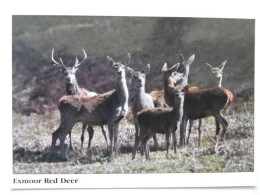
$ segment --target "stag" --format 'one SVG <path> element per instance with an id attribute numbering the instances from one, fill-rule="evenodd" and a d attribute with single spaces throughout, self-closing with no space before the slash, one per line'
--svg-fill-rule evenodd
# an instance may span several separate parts
<path id="1" fill-rule="evenodd" d="M 117 145 L 118 133 L 119 122 L 125 117 L 128 111 L 128 89 L 126 83 L 125 72 L 130 61 L 130 54 L 128 54 L 129 58 L 128 64 L 123 64 L 120 62 L 116 62 L 111 58 L 107 56 L 107 60 L 108 59 L 117 76 L 117 88 L 103 94 L 99 94 L 95 96 L 90 98 L 86 96 L 78 95 L 73 95 L 63 96 L 59 101 L 59 109 L 61 116 L 61 123 L 59 127 L 52 135 L 51 153 L 52 153 L 57 139 L 60 138 L 61 154 L 61 159 L 66 161 L 65 149 L 64 142 L 67 135 L 72 129 L 74 125 L 78 122 L 82 122 L 83 124 L 96 125 L 107 125 L 108 127 L 110 143 L 109 149 L 110 151 L 110 157 L 118 154 L 118 149 Z"/>
<path id="2" fill-rule="evenodd" d="M 97 95 L 97 93 L 89 91 L 87 89 L 79 87 L 78 82 L 77 84 L 76 73 L 77 71 L 79 66 L 87 59 L 87 55 L 84 49 L 82 49 L 84 56 L 83 60 L 80 63 L 78 59 L 76 56 L 75 64 L 71 67 L 66 67 L 64 63 L 63 62 L 62 58 L 58 58 L 60 59 L 60 63 L 55 60 L 54 57 L 54 47 L 52 50 L 52 54 L 51 59 L 52 57 L 52 63 L 55 68 L 65 76 L 66 80 L 66 95 L 83 95 L 89 97 L 93 97 Z M 90 125 L 89 124 L 87 130 L 89 135 L 88 150 L 91 146 L 91 141 L 93 137 L 94 133 L 94 128 Z M 84 138 L 84 134 L 87 124 L 83 124 L 82 130 L 81 141 L 81 148 L 83 148 Z M 108 145 L 106 134 L 104 130 L 103 126 L 101 126 L 102 132 L 105 138 L 107 145 Z M 71 132 L 69 132 L 70 144 L 70 149 L 73 149 L 71 138 Z"/>

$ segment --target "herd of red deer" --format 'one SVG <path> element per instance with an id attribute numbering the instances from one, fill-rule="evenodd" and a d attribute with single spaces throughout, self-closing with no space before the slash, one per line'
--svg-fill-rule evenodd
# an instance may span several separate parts
<path id="1" fill-rule="evenodd" d="M 57 140 L 59 137 L 61 152 L 61 160 L 66 160 L 65 149 L 65 139 L 68 133 L 70 137 L 70 147 L 72 150 L 71 132 L 74 125 L 80 121 L 83 125 L 81 139 L 81 147 L 83 147 L 84 137 L 84 133 L 86 126 L 89 136 L 88 150 L 91 146 L 91 142 L 94 132 L 93 126 L 100 126 L 106 141 L 110 156 L 117 155 L 119 151 L 117 143 L 119 126 L 120 121 L 128 114 L 128 100 L 129 96 L 126 78 L 127 71 L 133 77 L 136 84 L 136 90 L 132 107 L 132 111 L 136 133 L 132 159 L 135 159 L 136 153 L 141 144 L 140 151 L 142 156 L 144 152 L 146 159 L 149 159 L 149 144 L 146 143 L 153 137 L 156 149 L 158 145 L 156 134 L 165 134 L 166 138 L 166 156 L 168 159 L 168 149 L 171 142 L 175 153 L 177 144 L 176 131 L 180 131 L 180 137 L 179 146 L 188 144 L 193 121 L 199 118 L 199 134 L 198 145 L 200 145 L 201 130 L 200 132 L 201 119 L 212 116 L 215 118 L 216 126 L 216 132 L 215 139 L 218 139 L 221 124 L 223 128 L 220 141 L 224 139 L 227 130 L 228 124 L 222 113 L 232 102 L 233 98 L 233 94 L 228 90 L 221 87 L 223 70 L 226 60 L 216 68 L 207 63 L 216 81 L 216 87 L 201 89 L 197 87 L 189 87 L 188 80 L 190 66 L 195 58 L 195 54 L 186 60 L 181 53 L 179 63 L 176 64 L 169 68 L 165 62 L 162 69 L 164 90 L 152 91 L 150 94 L 145 92 L 146 75 L 149 74 L 150 68 L 149 64 L 144 67 L 141 71 L 136 71 L 129 67 L 130 59 L 130 53 L 123 63 L 117 62 L 107 56 L 107 60 L 117 75 L 117 88 L 102 94 L 98 94 L 79 87 L 76 78 L 76 72 L 78 68 L 87 58 L 87 55 L 83 48 L 84 58 L 80 63 L 77 57 L 73 67 L 66 67 L 60 57 L 59 62 L 54 59 L 54 48 L 51 57 L 53 66 L 66 77 L 66 94 L 60 98 L 58 105 L 61 117 L 61 123 L 57 130 L 52 134 L 52 141 L 50 154 L 52 154 Z M 108 144 L 107 138 L 104 129 L 105 124 L 108 128 L 110 144 Z M 189 120 L 189 128 L 187 140 L 185 140 L 186 128 Z"/>

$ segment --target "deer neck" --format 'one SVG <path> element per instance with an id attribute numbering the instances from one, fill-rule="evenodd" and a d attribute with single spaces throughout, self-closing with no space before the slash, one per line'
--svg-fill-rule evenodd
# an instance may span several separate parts
<path id="1" fill-rule="evenodd" d="M 184 86 L 188 85 L 188 81 L 189 71 L 189 66 L 187 65 L 186 64 L 184 78 L 183 79 L 183 83 L 182 81 L 183 85 Z"/>
<path id="2" fill-rule="evenodd" d="M 140 100 L 144 99 L 145 93 L 145 87 L 143 86 L 136 89 L 136 96 L 138 100 Z"/>
<path id="3" fill-rule="evenodd" d="M 182 121 L 183 113 L 184 99 L 183 99 L 178 103 L 177 104 L 175 100 L 175 104 L 173 105 L 175 105 L 171 112 L 173 116 L 173 118 L 176 120 L 177 126 L 176 132 L 178 130 L 180 130 L 180 128 Z"/>
<path id="4" fill-rule="evenodd" d="M 119 95 L 121 102 L 122 103 L 126 103 L 128 100 L 128 95 L 129 97 L 128 90 L 125 77 L 122 77 L 118 80 L 117 85 L 117 92 Z"/>
<path id="5" fill-rule="evenodd" d="M 218 87 L 222 87 L 222 77 L 218 82 Z"/>
<path id="6" fill-rule="evenodd" d="M 66 87 L 66 91 L 67 95 L 72 95 L 79 94 L 79 90 L 80 92 L 79 88 L 76 78 L 72 78 L 72 82 L 68 82 L 67 80 Z"/>
<path id="7" fill-rule="evenodd" d="M 172 107 L 174 107 L 174 94 L 172 93 L 173 91 L 174 84 L 171 82 L 169 78 L 168 79 L 164 79 L 164 92 L 165 100 L 168 105 Z"/>

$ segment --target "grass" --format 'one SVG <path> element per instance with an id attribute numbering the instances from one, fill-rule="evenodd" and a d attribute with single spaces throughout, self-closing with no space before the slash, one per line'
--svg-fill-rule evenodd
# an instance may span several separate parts
<path id="1" fill-rule="evenodd" d="M 67 142 L 66 152 L 68 162 L 59 162 L 59 143 L 57 142 L 55 153 L 52 158 L 48 158 L 52 134 L 59 125 L 60 119 L 58 110 L 47 113 L 43 115 L 33 114 L 29 116 L 13 113 L 13 172 L 16 174 L 81 174 L 92 173 L 96 174 L 103 173 L 115 173 L 119 174 L 138 173 L 201 173 L 205 172 L 209 173 L 216 172 L 249 172 L 254 171 L 254 119 L 253 100 L 250 101 L 233 105 L 228 112 L 225 113 L 229 126 L 225 141 L 217 143 L 213 140 L 215 133 L 215 119 L 211 117 L 203 120 L 201 129 L 202 129 L 201 147 L 197 147 L 197 141 L 198 135 L 197 131 L 193 130 L 190 139 L 190 145 L 178 149 L 175 156 L 171 150 L 168 160 L 165 156 L 165 136 L 157 135 L 159 145 L 159 149 L 154 152 L 152 139 L 150 140 L 151 150 L 150 154 L 152 159 L 148 161 L 138 153 L 135 161 L 131 161 L 132 152 L 134 141 L 134 126 L 129 120 L 125 119 L 120 123 L 120 131 L 118 142 L 120 149 L 120 154 L 111 161 L 107 155 L 107 146 L 100 127 L 95 127 L 95 132 L 93 137 L 91 150 L 87 151 L 88 134 L 85 134 L 84 150 L 80 150 L 80 139 L 82 124 L 77 124 L 73 129 L 72 134 L 73 150 L 69 150 L 69 140 L 67 135 Z M 196 122 L 194 127 L 197 127 Z"/>

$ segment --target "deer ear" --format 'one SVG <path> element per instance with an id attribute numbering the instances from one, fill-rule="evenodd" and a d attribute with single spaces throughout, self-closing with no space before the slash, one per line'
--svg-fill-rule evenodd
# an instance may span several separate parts
<path id="1" fill-rule="evenodd" d="M 148 75 L 150 71 L 150 64 L 147 64 L 143 69 L 141 72 L 146 75 Z"/>
<path id="2" fill-rule="evenodd" d="M 223 61 L 219 67 L 220 70 L 223 70 L 225 65 L 227 61 L 226 59 L 224 62 Z"/>
<path id="3" fill-rule="evenodd" d="M 182 63 L 184 62 L 184 58 L 183 54 L 180 54 L 179 60 L 181 64 Z"/>
<path id="4" fill-rule="evenodd" d="M 167 67 L 167 63 L 165 62 L 162 68 L 162 72 L 165 72 L 168 68 Z"/>
<path id="5" fill-rule="evenodd" d="M 187 60 L 187 64 L 190 65 L 194 62 L 195 56 L 195 54 L 194 54 Z"/>
<path id="6" fill-rule="evenodd" d="M 135 72 L 132 68 L 128 67 L 126 67 L 126 71 L 128 71 L 133 77 L 135 73 Z"/>

